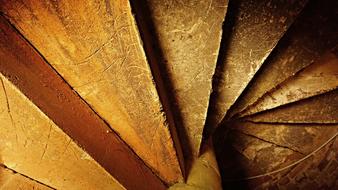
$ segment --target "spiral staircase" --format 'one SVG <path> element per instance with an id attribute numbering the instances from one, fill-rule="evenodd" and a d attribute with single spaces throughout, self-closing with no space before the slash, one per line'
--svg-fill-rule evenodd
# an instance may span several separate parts
<path id="1" fill-rule="evenodd" d="M 338 2 L 333 0 L 279 0 L 211 0 L 207 1 L 185 0 L 92 0 L 88 1 L 66 0 L 57 1 L 26 0 L 0 1 L 0 189 L 42 189 L 88 190 L 119 189 L 155 190 L 166 189 L 211 189 L 338 189 Z"/>

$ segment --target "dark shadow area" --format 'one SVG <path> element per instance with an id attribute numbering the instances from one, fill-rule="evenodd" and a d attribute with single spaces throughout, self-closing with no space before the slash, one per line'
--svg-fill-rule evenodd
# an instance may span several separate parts
<path id="1" fill-rule="evenodd" d="M 240 180 L 248 177 L 249 160 L 238 151 L 234 146 L 234 141 L 241 141 L 241 136 L 230 130 L 229 127 L 237 119 L 228 114 L 232 114 L 235 106 L 247 93 L 250 93 L 250 87 L 256 82 L 255 78 L 271 68 L 267 65 L 272 61 L 282 52 L 283 52 L 293 43 L 288 36 L 293 35 L 299 31 L 295 30 L 293 27 L 296 23 L 303 22 L 303 19 L 309 17 L 309 15 L 314 14 L 312 11 L 314 7 L 318 6 L 319 1 L 310 1 L 304 8 L 299 17 L 290 27 L 290 28 L 281 39 L 276 47 L 269 56 L 262 66 L 255 75 L 255 77 L 248 84 L 243 92 L 232 106 L 218 128 L 217 129 L 211 128 L 211 122 L 209 116 L 207 119 L 203 134 L 203 141 L 205 142 L 213 134 L 213 141 L 215 149 L 215 152 L 222 179 L 222 185 L 225 190 L 239 189 L 243 190 L 250 189 L 254 189 L 268 179 L 263 177 L 257 180 Z M 213 80 L 213 92 L 211 95 L 208 113 L 212 113 L 217 101 L 220 98 L 217 90 L 219 87 L 220 74 L 224 72 L 223 67 L 224 60 L 227 53 L 227 49 L 233 34 L 232 27 L 236 25 L 236 18 L 238 15 L 238 2 L 230 0 L 227 14 L 223 28 L 223 32 L 220 51 L 217 64 L 217 68 Z M 316 26 L 312 26 L 311 29 L 316 30 Z"/>
<path id="2" fill-rule="evenodd" d="M 174 91 L 174 87 L 170 79 L 170 78 L 166 62 L 168 61 L 165 60 L 161 44 L 152 17 L 151 11 L 148 5 L 147 0 L 132 0 L 130 2 L 134 13 L 145 51 L 156 85 L 163 107 L 168 119 L 169 123 L 171 126 L 171 132 L 175 145 L 178 156 L 180 160 L 181 167 L 183 171 L 183 175 L 186 176 L 185 174 L 189 173 L 191 166 L 191 162 L 189 162 L 192 154 L 192 150 L 188 141 L 189 140 L 187 132 L 183 126 L 182 121 L 182 116 L 179 108 L 176 102 Z"/>
<path id="3" fill-rule="evenodd" d="M 212 122 L 210 117 L 210 113 L 214 113 L 214 109 L 216 104 L 220 97 L 219 98 L 218 90 L 216 90 L 220 88 L 219 81 L 224 70 L 225 68 L 223 65 L 226 57 L 228 48 L 233 37 L 233 27 L 236 26 L 237 16 L 238 18 L 240 2 L 235 0 L 235 1 L 229 0 L 228 5 L 226 16 L 223 25 L 222 30 L 223 30 L 221 43 L 220 46 L 216 67 L 215 73 L 213 77 L 212 86 L 213 91 L 212 92 L 210 96 L 208 111 L 206 121 L 203 132 L 202 138 L 202 142 L 201 144 L 203 145 L 213 133 L 215 129 L 216 128 L 213 128 Z"/>
<path id="4" fill-rule="evenodd" d="M 232 141 L 236 138 L 240 138 L 233 133 L 229 130 L 229 126 L 233 122 L 228 122 L 228 123 L 217 128 L 214 134 L 213 139 L 213 143 L 215 148 L 215 152 L 222 179 L 222 185 L 224 190 L 233 190 L 235 189 L 246 190 L 250 188 L 247 180 L 239 181 L 236 179 L 242 179 L 247 177 L 247 173 L 246 168 L 243 163 L 248 163 L 245 157 L 237 151 L 233 145 Z"/>

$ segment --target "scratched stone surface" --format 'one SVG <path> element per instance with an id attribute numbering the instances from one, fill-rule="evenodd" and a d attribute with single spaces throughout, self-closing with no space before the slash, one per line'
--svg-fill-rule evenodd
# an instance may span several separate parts
<path id="1" fill-rule="evenodd" d="M 250 121 L 259 122 L 287 123 L 324 123 L 331 124 L 338 123 L 338 90 L 334 90 L 329 92 L 316 96 L 293 103 L 270 110 L 256 115 L 250 116 L 245 119 Z"/>
<path id="2" fill-rule="evenodd" d="M 236 180 L 225 180 L 223 183 L 223 189 L 256 189 L 287 190 L 291 189 L 295 190 L 310 189 L 318 190 L 317 189 L 338 189 L 338 133 L 332 132 L 326 141 L 319 147 L 306 156 L 299 159 L 291 165 L 287 165 L 279 171 L 278 170 L 258 176 L 251 176 L 250 180 L 247 176 L 238 178 Z"/>
<path id="3" fill-rule="evenodd" d="M 151 13 L 159 43 L 163 52 L 163 56 L 167 77 L 171 84 L 173 89 L 170 89 L 174 96 L 175 106 L 182 121 L 180 121 L 182 126 L 177 127 L 180 129 L 182 145 L 185 151 L 185 157 L 197 157 L 199 150 L 204 126 L 208 108 L 209 98 L 212 88 L 212 79 L 215 69 L 221 40 L 222 30 L 222 25 L 228 4 L 227 0 L 214 0 L 206 1 L 186 0 L 182 1 L 166 0 L 148 0 L 149 8 Z"/>
<path id="4" fill-rule="evenodd" d="M 278 107 L 279 106 L 290 103 L 295 102 L 302 99 L 307 98 L 330 91 L 336 89 L 338 86 L 338 55 L 336 49 L 326 53 L 318 60 L 304 69 L 289 78 L 274 89 L 270 92 L 268 92 L 263 96 L 256 102 L 243 111 L 239 116 L 244 116 Z"/>
<path id="5" fill-rule="evenodd" d="M 39 183 L 24 176 L 20 174 L 10 170 L 2 166 L 0 166 L 0 189 L 7 190 L 21 190 L 19 189 L 28 190 L 51 190 L 53 189 L 45 185 Z"/>
<path id="6" fill-rule="evenodd" d="M 222 173 L 223 187 L 227 184 L 239 179 L 263 178 L 266 174 L 274 174 L 294 167 L 297 163 L 309 158 L 320 149 L 329 141 L 331 142 L 338 135 L 338 125 L 329 126 L 317 124 L 318 125 L 309 125 L 261 124 L 257 124 L 249 122 L 235 122 L 228 125 L 227 134 L 227 138 L 224 138 L 224 130 L 223 135 L 219 135 L 216 141 L 216 153 L 218 157 L 218 163 Z M 274 182 L 264 178 L 265 182 L 271 184 Z"/>
<path id="7" fill-rule="evenodd" d="M 0 163 L 20 173 L 30 177 L 56 189 L 112 189 L 124 189 L 119 183 L 83 150 L 72 140 L 64 133 L 43 113 L 12 84 L 4 77 L 0 73 L 0 159 Z M 2 176 L 0 171 L 0 182 Z"/>
<path id="8" fill-rule="evenodd" d="M 51 65 L 74 89 L 121 137 L 145 162 L 157 174 L 167 183 L 173 183 L 183 179 L 170 130 L 174 130 L 174 126 L 168 124 L 166 115 L 163 110 L 153 79 L 151 71 L 144 53 L 142 45 L 128 0 L 108 1 L 48 1 L 30 0 L 28 1 L 1 1 L 0 9 L 10 21 L 46 59 Z"/>
<path id="9" fill-rule="evenodd" d="M 211 98 L 207 121 L 207 126 L 214 129 L 221 121 L 230 107 L 237 99 L 257 71 L 276 45 L 279 40 L 292 23 L 305 4 L 307 0 L 295 1 L 290 1 L 286 0 L 280 1 L 276 1 L 266 0 L 257 2 L 253 0 L 241 0 L 235 1 L 229 3 L 228 13 L 232 13 L 227 15 L 226 22 L 232 23 L 227 25 L 229 33 L 224 34 L 225 42 L 219 54 L 225 54 L 217 68 L 215 79 L 215 83 L 213 87 L 214 92 Z"/>
<path id="10" fill-rule="evenodd" d="M 306 6 L 295 22 L 285 34 L 262 67 L 251 83 L 247 88 L 242 96 L 229 112 L 228 117 L 230 117 L 243 110 L 248 106 L 252 104 L 263 95 L 282 82 L 286 79 L 312 63 L 319 58 L 322 54 L 336 46 L 338 41 L 337 33 L 338 29 L 336 24 L 337 20 L 335 9 L 338 6 L 337 1 L 311 1 Z"/>

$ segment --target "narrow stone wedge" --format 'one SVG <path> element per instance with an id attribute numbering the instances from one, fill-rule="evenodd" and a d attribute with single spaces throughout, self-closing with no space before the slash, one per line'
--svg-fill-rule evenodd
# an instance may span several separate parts
<path id="1" fill-rule="evenodd" d="M 253 116 L 250 116 L 246 119 L 251 121 L 258 122 L 281 123 L 324 123 L 329 123 L 333 124 L 338 123 L 338 90 L 335 90 L 316 96 L 283 106 L 279 107 L 275 109 L 269 110 L 267 112 L 263 112 Z"/>
<path id="2" fill-rule="evenodd" d="M 157 174 L 167 183 L 174 183 L 182 179 L 182 174 L 176 152 L 170 130 L 175 130 L 174 123 L 169 124 L 154 83 L 151 71 L 146 59 L 128 0 L 94 1 L 75 0 L 65 1 L 51 1 L 29 0 L 27 1 L 1 1 L 0 9 L 9 20 L 46 59 L 49 63 L 92 108 L 96 111 L 144 161 Z"/>
<path id="3" fill-rule="evenodd" d="M 177 111 L 177 115 L 181 120 L 178 128 L 185 153 L 186 158 L 197 158 L 202 138 L 202 134 L 208 109 L 209 99 L 212 88 L 212 77 L 215 71 L 218 54 L 221 41 L 222 29 L 222 24 L 224 20 L 228 2 L 227 0 L 195 1 L 187 0 L 183 1 L 165 0 L 147 0 L 151 16 L 159 43 L 163 55 L 162 59 L 166 77 L 171 86 L 174 98 L 172 99 L 175 103 L 175 107 Z"/>
<path id="4" fill-rule="evenodd" d="M 99 165 L 71 139 L 64 133 L 45 115 L 10 82 L 0 74 L 0 138 L 0 163 L 20 173 L 30 177 L 56 189 L 89 189 L 124 189 L 114 178 Z"/>
<path id="5" fill-rule="evenodd" d="M 210 128 L 215 128 L 219 124 L 226 114 L 228 110 L 238 98 L 244 89 L 260 67 L 299 13 L 307 2 L 306 0 L 296 1 L 278 1 L 266 0 L 262 1 L 246 0 L 237 0 L 229 4 L 229 11 L 225 22 L 230 24 L 226 26 L 230 32 L 223 35 L 226 39 L 220 52 L 223 56 L 220 61 L 215 76 L 214 93 L 211 98 L 210 107 L 208 114 L 207 122 L 206 126 Z"/>
<path id="6" fill-rule="evenodd" d="M 295 22 L 280 41 L 260 70 L 240 98 L 228 113 L 228 118 L 244 110 L 248 106 L 252 104 L 267 92 L 288 78 L 315 61 L 324 53 L 337 45 L 338 39 L 337 35 L 338 29 L 336 23 L 337 21 L 334 8 L 338 6 L 338 2 L 334 0 L 330 0 L 326 1 L 313 1 L 309 2 Z"/>
<path id="7" fill-rule="evenodd" d="M 324 93 L 337 88 L 338 86 L 338 57 L 336 52 L 328 52 L 317 61 L 295 75 L 291 77 L 284 82 L 278 86 L 271 92 L 266 93 L 263 97 L 247 109 L 238 115 L 240 116 L 244 116 L 275 108 L 282 105 L 294 102 L 313 96 Z"/>

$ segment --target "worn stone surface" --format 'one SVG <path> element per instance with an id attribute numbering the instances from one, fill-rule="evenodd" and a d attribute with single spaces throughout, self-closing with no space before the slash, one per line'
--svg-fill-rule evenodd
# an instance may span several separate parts
<path id="1" fill-rule="evenodd" d="M 338 126 L 308 125 L 256 124 L 248 122 L 229 123 L 228 133 L 226 138 L 224 138 L 224 131 L 220 134 L 216 141 L 216 150 L 218 158 L 218 162 L 221 169 L 224 189 L 227 187 L 249 185 L 254 186 L 249 189 L 253 189 L 265 183 L 272 185 L 274 184 L 273 175 L 277 175 L 291 170 L 295 167 L 300 167 L 301 170 L 305 170 L 306 167 L 298 165 L 308 159 L 312 159 L 315 154 L 335 138 L 338 133 Z M 279 179 L 280 183 L 287 184 L 289 179 Z M 294 177 L 299 174 L 292 176 L 292 179 L 300 181 L 302 176 Z M 239 179 L 243 184 L 237 184 Z M 256 182 L 250 184 L 252 179 Z M 292 173 L 288 173 L 291 178 Z"/>
<path id="2" fill-rule="evenodd" d="M 291 123 L 338 123 L 338 90 L 335 90 L 316 96 L 293 103 L 282 106 L 275 109 L 269 110 L 256 115 L 250 116 L 245 119 L 252 121 L 258 122 Z"/>
<path id="3" fill-rule="evenodd" d="M 228 12 L 233 14 L 228 14 L 226 21 L 232 24 L 228 25 L 229 33 L 224 34 L 225 41 L 220 53 L 224 54 L 218 66 L 215 77 L 214 92 L 210 104 L 207 121 L 207 126 L 214 129 L 221 122 L 230 106 L 234 103 L 280 39 L 285 32 L 306 3 L 306 0 L 298 1 L 276 1 L 266 0 L 257 2 L 252 0 L 241 0 L 230 2 Z"/>
<path id="4" fill-rule="evenodd" d="M 1 166 L 0 167 L 0 189 L 7 190 L 21 190 L 19 189 L 28 190 L 51 190 L 53 189 L 45 185 L 41 184 L 26 177 L 18 173 L 16 173 L 8 169 Z"/>
<path id="5" fill-rule="evenodd" d="M 277 107 L 286 104 L 290 103 L 319 94 L 321 94 L 337 88 L 338 86 L 338 56 L 337 52 L 333 51 L 327 53 L 314 63 L 299 72 L 282 83 L 271 91 L 267 93 L 255 103 L 238 115 L 243 116 L 248 115 Z"/>
<path id="6" fill-rule="evenodd" d="M 215 69 L 221 40 L 222 26 L 227 7 L 227 0 L 196 1 L 194 0 L 176 1 L 172 0 L 147 0 L 151 14 L 159 44 L 163 52 L 163 62 L 168 80 L 170 81 L 175 103 L 179 117 L 181 126 L 179 126 L 181 139 L 185 152 L 185 157 L 197 157 L 199 150 L 209 102 L 209 98 L 212 87 L 212 79 Z"/>
<path id="7" fill-rule="evenodd" d="M 173 183 L 181 180 L 182 176 L 175 149 L 171 136 L 169 126 L 153 81 L 152 74 L 143 51 L 141 41 L 127 0 L 109 1 L 45 1 L 32 0 L 28 1 L 1 1 L 1 10 L 10 21 L 33 45 L 46 59 L 54 68 L 75 90 L 121 137 L 166 183 Z"/>
<path id="8" fill-rule="evenodd" d="M 283 37 L 259 71 L 236 104 L 232 108 L 229 112 L 227 117 L 230 117 L 246 108 L 248 106 L 252 104 L 265 93 L 275 87 L 286 79 L 312 63 L 320 57 L 324 53 L 336 45 L 338 41 L 337 35 L 338 29 L 336 24 L 337 20 L 335 8 L 338 6 L 337 1 L 331 0 L 325 2 L 317 1 L 313 1 L 309 2 L 292 26 Z"/>
<path id="9" fill-rule="evenodd" d="M 224 185 L 225 189 L 237 189 L 244 186 L 248 189 L 259 189 L 284 190 L 293 189 L 297 190 L 306 189 L 338 189 L 338 156 L 337 152 L 338 148 L 338 142 L 337 133 L 331 135 L 332 138 L 329 139 L 320 147 L 308 157 L 305 159 L 299 160 L 296 164 L 281 171 L 273 173 L 267 173 L 263 176 L 258 176 L 254 179 L 246 180 L 245 179 L 238 181 L 227 181 Z"/>
<path id="10" fill-rule="evenodd" d="M 69 137 L 64 133 L 12 84 L 7 79 L 0 75 L 0 148 L 0 159 L 1 163 L 14 170 L 39 181 L 54 188 L 59 189 L 124 189 L 119 183 L 100 166 Z"/>
<path id="11" fill-rule="evenodd" d="M 79 96 L 52 68 L 33 48 L 30 44 L 21 37 L 13 28 L 13 27 L 0 16 L 0 27 L 1 31 L 0 40 L 0 72 L 10 81 L 60 128 L 88 153 L 115 178 L 128 189 L 165 189 L 165 185 L 145 164 L 115 132 L 110 129 L 109 125 L 92 110 L 86 102 L 82 100 Z M 147 184 L 143 183 L 147 179 Z"/>
<path id="12" fill-rule="evenodd" d="M 264 124 L 248 122 L 239 122 L 231 125 L 229 129 L 240 132 L 246 135 L 251 135 L 251 137 L 256 137 L 275 144 L 285 148 L 289 148 L 289 149 L 302 154 L 308 154 L 312 151 L 314 147 L 319 147 L 333 132 L 337 130 L 337 127 L 333 126 L 328 126 L 317 124 L 312 124 L 308 125 L 302 124 L 293 125 L 287 124 Z"/>

